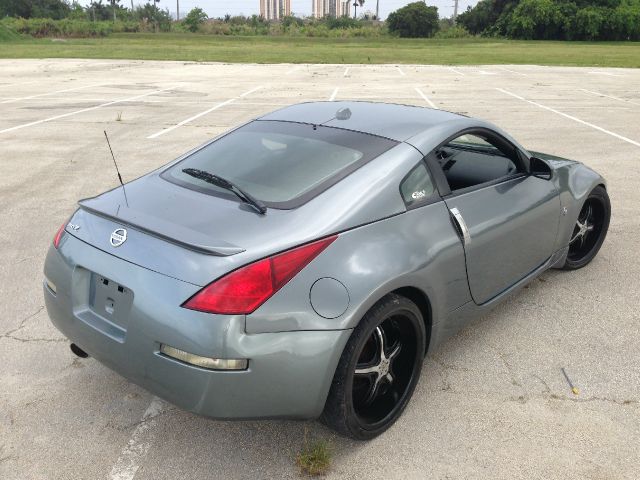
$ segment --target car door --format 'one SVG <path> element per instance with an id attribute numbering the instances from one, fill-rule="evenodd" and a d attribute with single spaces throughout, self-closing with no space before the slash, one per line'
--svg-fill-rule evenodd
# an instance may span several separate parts
<path id="1" fill-rule="evenodd" d="M 484 129 L 462 131 L 446 142 L 428 156 L 429 167 L 434 170 L 442 194 L 464 246 L 469 286 L 472 297 L 477 304 L 485 303 L 519 281 L 547 261 L 552 254 L 558 230 L 560 211 L 560 203 L 558 193 L 551 181 L 528 174 L 527 158 L 518 148 L 493 131 Z"/>

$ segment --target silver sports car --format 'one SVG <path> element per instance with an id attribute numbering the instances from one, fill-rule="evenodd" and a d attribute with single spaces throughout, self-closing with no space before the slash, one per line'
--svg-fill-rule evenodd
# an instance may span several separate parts
<path id="1" fill-rule="evenodd" d="M 610 220 L 610 206 L 604 178 L 580 163 L 527 150 L 493 124 L 453 113 L 410 106 L 359 102 L 319 102 L 287 107 L 235 128 L 161 168 L 116 189 L 79 202 L 79 209 L 58 230 L 45 262 L 44 295 L 49 316 L 80 356 L 90 355 L 137 384 L 184 409 L 220 419 L 283 417 L 305 419 L 319 417 L 338 432 L 357 439 L 370 439 L 391 426 L 405 408 L 415 388 L 425 354 L 464 325 L 549 268 L 577 269 L 592 261 L 603 243 Z"/>

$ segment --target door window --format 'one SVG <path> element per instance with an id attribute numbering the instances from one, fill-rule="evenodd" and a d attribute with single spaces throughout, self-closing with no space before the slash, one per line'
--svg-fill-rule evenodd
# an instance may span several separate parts
<path id="1" fill-rule="evenodd" d="M 501 142 L 492 141 L 490 138 L 474 134 L 467 133 L 459 136 L 438 149 L 435 153 L 437 160 L 441 167 L 452 191 L 456 191 L 469 188 L 519 173 L 517 162 L 517 153 L 515 148 L 509 148 Z"/>

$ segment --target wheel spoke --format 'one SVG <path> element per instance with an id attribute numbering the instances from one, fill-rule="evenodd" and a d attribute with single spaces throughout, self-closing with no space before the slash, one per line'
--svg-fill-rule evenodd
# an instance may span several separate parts
<path id="1" fill-rule="evenodd" d="M 389 361 L 390 360 L 392 360 L 399 354 L 402 345 L 398 342 L 398 343 L 396 346 L 388 356 Z"/>
<path id="2" fill-rule="evenodd" d="M 380 383 L 380 376 L 376 376 L 375 379 L 372 378 L 370 385 L 366 394 L 363 399 L 363 403 L 365 406 L 370 405 L 377 396 L 378 390 Z"/>
<path id="3" fill-rule="evenodd" d="M 365 375 L 378 374 L 379 370 L 379 365 L 374 365 L 369 367 L 357 368 L 355 370 L 355 374 L 358 375 Z"/>
<path id="4" fill-rule="evenodd" d="M 577 227 L 576 227 L 578 230 L 571 239 L 569 243 L 570 244 L 574 243 L 577 240 L 582 236 L 583 236 L 582 231 L 580 227 L 580 223 L 578 221 L 577 223 Z"/>
<path id="5" fill-rule="evenodd" d="M 384 334 L 380 326 L 378 326 L 375 330 L 376 335 L 378 339 L 379 353 L 379 361 L 386 358 L 385 353 L 385 347 Z"/>

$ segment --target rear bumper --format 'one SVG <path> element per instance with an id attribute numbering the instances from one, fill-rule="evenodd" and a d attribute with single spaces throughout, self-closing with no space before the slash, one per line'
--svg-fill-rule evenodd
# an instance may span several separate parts
<path id="1" fill-rule="evenodd" d="M 245 334 L 245 316 L 219 316 L 183 309 L 179 305 L 200 287 L 142 268 L 101 251 L 69 235 L 65 235 L 58 251 L 51 247 L 45 263 L 45 277 L 56 286 L 55 294 L 45 283 L 43 287 L 46 306 L 51 321 L 69 339 L 106 366 L 156 395 L 184 409 L 215 418 L 315 418 L 321 414 L 338 361 L 350 334 L 351 330 L 304 331 L 252 334 Z M 125 321 L 114 323 L 88 309 L 87 276 L 93 271 L 133 291 L 133 301 Z M 180 362 L 158 353 L 161 343 L 198 355 L 219 358 L 249 358 L 249 369 L 242 371 L 211 371 Z"/>

